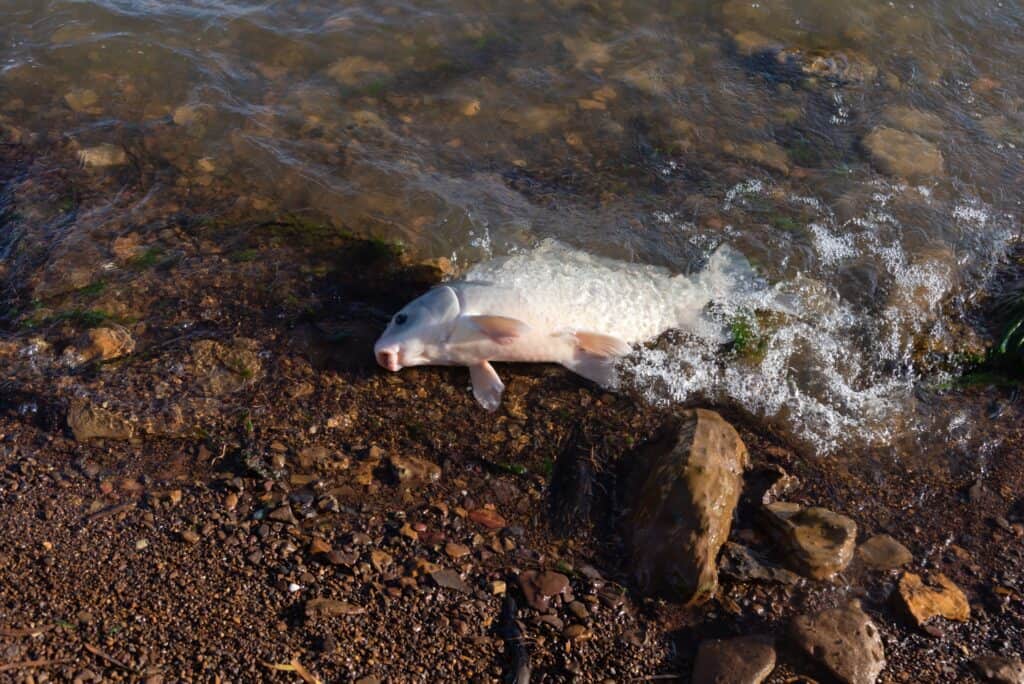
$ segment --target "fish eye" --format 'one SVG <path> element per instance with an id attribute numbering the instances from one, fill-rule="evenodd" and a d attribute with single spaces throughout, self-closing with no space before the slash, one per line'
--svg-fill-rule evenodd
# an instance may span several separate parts
<path id="1" fill-rule="evenodd" d="M 397 315 L 394 320 L 395 324 L 400 326 L 407 322 L 408 318 L 406 314 L 402 313 Z"/>

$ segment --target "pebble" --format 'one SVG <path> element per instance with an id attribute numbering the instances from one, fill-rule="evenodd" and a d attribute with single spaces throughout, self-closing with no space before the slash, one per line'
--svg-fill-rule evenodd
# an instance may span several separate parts
<path id="1" fill-rule="evenodd" d="M 445 553 L 450 557 L 454 559 L 459 559 L 469 554 L 470 550 L 468 546 L 452 542 L 448 542 L 445 547 Z"/>
<path id="2" fill-rule="evenodd" d="M 550 599 L 554 596 L 565 592 L 569 585 L 568 578 L 563 574 L 551 571 L 540 572 L 528 570 L 521 573 L 518 578 L 519 584 L 527 603 L 538 612 L 546 612 L 550 606 Z"/>
<path id="3" fill-rule="evenodd" d="M 565 628 L 563 634 L 567 639 L 574 640 L 583 640 L 590 639 L 593 635 L 591 631 L 583 625 L 579 624 L 572 624 Z"/>
<path id="4" fill-rule="evenodd" d="M 193 530 L 187 530 L 183 532 L 182 531 L 181 536 L 182 540 L 190 544 L 194 544 L 198 542 L 200 538 L 199 534 Z"/>
<path id="5" fill-rule="evenodd" d="M 570 613 L 572 613 L 578 620 L 584 620 L 589 617 L 589 612 L 586 606 L 582 603 L 578 601 L 574 601 L 569 603 L 567 607 Z"/>
<path id="6" fill-rule="evenodd" d="M 270 512 L 267 516 L 268 519 L 289 524 L 294 524 L 297 522 L 291 508 L 287 503 Z"/>
<path id="7" fill-rule="evenodd" d="M 497 511 L 487 508 L 480 508 L 470 511 L 468 514 L 469 519 L 489 529 L 500 529 L 506 527 L 506 521 Z"/>
<path id="8" fill-rule="evenodd" d="M 430 573 L 431 578 L 437 586 L 444 588 L 451 589 L 466 594 L 471 593 L 472 589 L 460 576 L 455 570 L 444 568 Z"/>
<path id="9" fill-rule="evenodd" d="M 507 586 L 505 581 L 501 580 L 494 580 L 488 583 L 488 588 L 489 592 L 493 595 L 504 595 L 507 590 Z"/>

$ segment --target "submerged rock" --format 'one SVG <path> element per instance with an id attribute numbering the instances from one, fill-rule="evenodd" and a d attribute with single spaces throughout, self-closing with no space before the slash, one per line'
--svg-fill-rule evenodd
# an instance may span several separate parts
<path id="1" fill-rule="evenodd" d="M 845 568 L 851 561 L 855 547 L 857 526 L 852 519 L 820 507 L 804 508 L 797 503 L 777 502 L 764 506 L 766 524 L 769 531 L 784 550 L 788 564 L 803 575 L 815 579 L 826 579 Z"/>
<path id="2" fill-rule="evenodd" d="M 697 409 L 683 412 L 667 426 L 666 435 L 644 448 L 640 460 L 645 476 L 639 490 L 635 492 L 628 527 L 635 576 L 642 589 L 649 592 L 666 592 L 681 600 L 698 603 L 708 600 L 717 588 L 716 558 L 728 535 L 742 486 L 742 474 L 749 461 L 746 448 L 735 429 L 715 412 Z"/>
<path id="3" fill-rule="evenodd" d="M 87 332 L 85 343 L 80 354 L 83 361 L 99 360 L 103 361 L 118 358 L 131 353 L 135 347 L 135 342 L 128 330 L 120 326 L 105 326 L 91 329 Z"/>
<path id="4" fill-rule="evenodd" d="M 843 607 L 827 610 L 812 616 L 800 616 L 792 623 L 791 636 L 796 646 L 830 670 L 838 679 L 847 684 L 873 684 L 886 665 L 884 649 L 880 634 L 868 615 L 863 612 L 858 602 L 854 601 Z"/>
<path id="5" fill-rule="evenodd" d="M 885 108 L 882 113 L 882 118 L 889 126 L 933 140 L 940 139 L 945 133 L 945 126 L 943 120 L 936 114 L 905 106 L 892 105 Z"/>
<path id="6" fill-rule="evenodd" d="M 193 363 L 200 384 L 208 395 L 217 396 L 237 391 L 252 383 L 261 373 L 262 367 L 255 341 L 237 337 L 229 345 L 213 340 L 199 340 L 192 345 L 191 351 Z"/>
<path id="7" fill-rule="evenodd" d="M 519 584 L 527 603 L 534 609 L 540 612 L 546 612 L 550 607 L 550 602 L 553 597 L 563 594 L 569 589 L 569 578 L 563 574 L 551 571 L 538 572 L 533 570 L 528 570 L 521 573 L 518 578 Z"/>
<path id="8" fill-rule="evenodd" d="M 80 150 L 78 154 L 79 160 L 83 166 L 93 168 L 102 168 L 121 165 L 125 164 L 128 160 L 127 154 L 123 148 L 108 143 L 104 143 L 99 145 Z"/>
<path id="9" fill-rule="evenodd" d="M 747 636 L 728 639 L 705 640 L 700 644 L 691 681 L 703 684 L 758 684 L 766 679 L 775 667 L 776 657 L 774 646 L 769 638 L 758 636 Z"/>
<path id="10" fill-rule="evenodd" d="M 77 441 L 85 441 L 95 438 L 101 438 L 117 440 L 128 440 L 133 436 L 134 428 L 130 422 L 110 411 L 95 405 L 84 399 L 74 399 L 71 404 L 67 418 L 67 423 Z"/>
<path id="11" fill-rule="evenodd" d="M 998 684 L 1024 684 L 1024 665 L 1020 658 L 1016 658 L 994 655 L 983 655 L 976 658 L 972 663 L 979 675 L 988 681 Z"/>
<path id="12" fill-rule="evenodd" d="M 857 548 L 857 552 L 862 561 L 870 567 L 882 570 L 894 569 L 910 563 L 913 559 L 911 552 L 902 544 L 890 536 L 884 534 L 871 537 Z"/>
<path id="13" fill-rule="evenodd" d="M 909 180 L 918 180 L 943 175 L 944 161 L 941 151 L 933 144 L 916 134 L 881 126 L 871 131 L 864 139 L 863 143 L 873 162 L 880 170 L 887 174 L 905 177 Z"/>
<path id="14" fill-rule="evenodd" d="M 926 580 L 917 574 L 906 572 L 899 582 L 899 595 L 904 605 L 919 626 L 923 626 L 935 616 L 957 621 L 967 621 L 970 617 L 970 607 L 966 596 L 961 589 L 942 573 L 937 573 Z"/>

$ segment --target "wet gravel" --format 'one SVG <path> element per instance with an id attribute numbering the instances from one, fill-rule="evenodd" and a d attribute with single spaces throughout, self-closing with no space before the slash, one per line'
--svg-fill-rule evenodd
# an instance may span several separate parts
<path id="1" fill-rule="evenodd" d="M 884 532 L 905 545 L 914 557 L 907 570 L 943 573 L 964 590 L 971 604 L 971 620 L 916 626 L 895 599 L 900 570 L 876 571 L 857 558 L 833 580 L 779 583 L 724 574 L 717 595 L 703 607 L 684 609 L 666 597 L 643 597 L 632 585 L 620 527 L 632 452 L 663 425 L 668 411 L 593 387 L 557 368 L 525 365 L 502 369 L 508 385 L 505 405 L 493 416 L 478 409 L 461 369 L 420 369 L 389 376 L 375 368 L 369 346 L 390 312 L 441 276 L 434 267 L 408 262 L 390 247 L 287 218 L 255 221 L 243 213 L 213 223 L 163 207 L 136 219 L 145 231 L 96 223 L 103 256 L 67 252 L 60 260 L 25 248 L 3 271 L 6 300 L 0 355 L 0 681 L 498 681 L 530 670 L 533 681 L 688 681 L 702 639 L 767 633 L 777 639 L 778 663 L 769 683 L 829 677 L 786 641 L 793 618 L 858 599 L 881 633 L 888 663 L 880 682 L 973 681 L 972 658 L 987 653 L 1019 656 L 1024 637 L 1024 475 L 1020 407 L 993 389 L 964 390 L 964 403 L 1004 402 L 1006 430 L 979 470 L 957 461 L 898 459 L 883 452 L 819 455 L 796 448 L 786 435 L 728 406 L 716 407 L 738 427 L 753 460 L 730 539 L 778 565 L 788 561 L 756 521 L 764 493 L 782 472 L 796 478 L 786 500 L 840 512 L 856 521 L 859 542 Z M 6 205 L 24 213 L 61 187 L 27 186 L 7 177 Z M 107 359 L 88 330 L 124 330 L 133 342 Z M 98 288 L 92 274 L 107 257 L 114 260 Z M 6 169 L 37 162 L 13 157 Z"/>

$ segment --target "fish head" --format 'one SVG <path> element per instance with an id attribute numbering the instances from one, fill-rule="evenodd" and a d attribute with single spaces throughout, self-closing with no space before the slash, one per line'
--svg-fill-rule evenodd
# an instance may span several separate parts
<path id="1" fill-rule="evenodd" d="M 406 367 L 425 365 L 437 362 L 442 347 L 450 335 L 460 311 L 459 301 L 453 289 L 447 286 L 440 286 L 415 299 L 394 315 L 374 347 L 375 356 L 380 366 L 394 372 Z"/>

